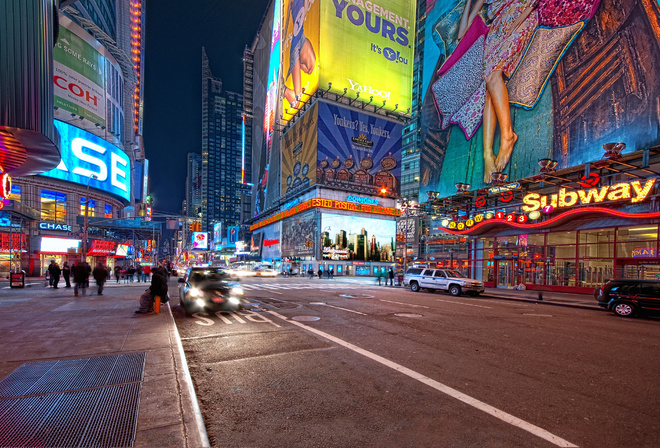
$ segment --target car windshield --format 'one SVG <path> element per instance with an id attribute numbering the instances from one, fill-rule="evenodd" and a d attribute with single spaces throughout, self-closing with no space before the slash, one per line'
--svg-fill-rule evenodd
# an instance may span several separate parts
<path id="1" fill-rule="evenodd" d="M 449 277 L 460 278 L 467 278 L 459 272 L 452 270 L 446 270 L 446 272 Z"/>
<path id="2" fill-rule="evenodd" d="M 190 284 L 196 284 L 206 282 L 218 281 L 226 279 L 228 276 L 226 272 L 222 270 L 218 269 L 209 269 L 203 270 L 193 271 L 190 276 Z"/>

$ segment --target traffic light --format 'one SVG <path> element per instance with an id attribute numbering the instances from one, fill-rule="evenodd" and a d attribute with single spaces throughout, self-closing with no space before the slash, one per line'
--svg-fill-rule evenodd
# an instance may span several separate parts
<path id="1" fill-rule="evenodd" d="M 196 223 L 193 222 L 189 223 L 189 231 L 192 232 L 193 232 L 195 228 L 195 224 Z"/>

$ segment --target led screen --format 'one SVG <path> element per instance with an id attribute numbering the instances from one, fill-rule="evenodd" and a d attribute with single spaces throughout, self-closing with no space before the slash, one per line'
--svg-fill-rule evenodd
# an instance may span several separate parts
<path id="1" fill-rule="evenodd" d="M 131 185 L 130 168 L 130 161 L 127 155 L 117 147 L 94 135 L 70 125 L 56 120 L 55 125 L 60 135 L 61 141 L 61 162 L 56 168 L 40 175 L 42 176 L 54 178 L 101 190 L 126 200 L 130 200 Z"/>
<path id="2" fill-rule="evenodd" d="M 321 25 L 320 39 L 321 53 L 320 87 L 363 102 L 406 113 L 412 106 L 412 73 L 413 69 L 416 1 L 407 0 L 383 0 L 376 2 L 366 1 L 326 0 L 322 2 L 320 15 Z"/>
<path id="3" fill-rule="evenodd" d="M 323 213 L 321 220 L 321 234 L 324 259 L 337 260 L 373 261 L 394 262 L 396 221 L 362 217 L 331 214 Z"/>
<path id="4" fill-rule="evenodd" d="M 41 244 L 40 251 L 47 254 L 64 253 L 68 253 L 68 249 L 75 249 L 77 252 L 81 240 L 61 238 L 47 237 L 43 236 L 41 240 Z"/>
<path id="5" fill-rule="evenodd" d="M 208 233 L 206 232 L 192 232 L 192 239 L 193 249 L 200 250 L 207 250 L 209 246 Z"/>
<path id="6" fill-rule="evenodd" d="M 420 144 L 420 200 L 426 201 L 428 192 L 438 192 L 440 197 L 454 195 L 456 182 L 470 184 L 472 191 L 489 185 L 503 173 L 511 181 L 539 174 L 539 160 L 547 158 L 558 162 L 557 170 L 604 158 L 603 144 L 625 142 L 625 153 L 658 145 L 660 141 L 657 99 L 660 95 L 657 73 L 660 68 L 660 32 L 656 25 L 660 19 L 657 1 L 578 0 L 530 2 L 531 12 L 521 6 L 523 2 L 467 2 L 460 0 L 427 2 L 424 48 Z M 509 28 L 517 25 L 515 35 Z"/>
<path id="7" fill-rule="evenodd" d="M 281 234 L 281 253 L 282 257 L 293 257 L 312 256 L 318 253 L 318 243 L 316 212 L 312 211 L 298 214 L 282 221 Z"/>

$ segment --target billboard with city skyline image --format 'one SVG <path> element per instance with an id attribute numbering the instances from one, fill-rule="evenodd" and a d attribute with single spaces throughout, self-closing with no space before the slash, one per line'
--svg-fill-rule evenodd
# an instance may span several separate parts
<path id="1" fill-rule="evenodd" d="M 396 225 L 396 221 L 363 217 L 323 213 L 321 220 L 321 231 L 323 254 L 323 259 L 330 260 L 347 260 L 393 262 L 394 256 Z"/>
<path id="2" fill-rule="evenodd" d="M 322 101 L 318 101 L 318 129 L 317 142 L 318 150 L 316 172 L 316 184 L 340 187 L 367 194 L 379 195 L 382 187 L 387 189 L 385 196 L 396 197 L 400 189 L 402 125 L 384 118 Z"/>
<path id="3" fill-rule="evenodd" d="M 297 214 L 282 221 L 281 232 L 281 257 L 291 257 L 314 256 L 317 250 L 317 243 L 318 239 L 317 232 L 318 228 L 316 211 L 312 210 L 304 213 Z"/>
<path id="4" fill-rule="evenodd" d="M 283 135 L 282 142 L 281 191 L 285 193 L 296 192 L 316 183 L 317 145 L 318 101 L 312 107 Z"/>
<path id="5" fill-rule="evenodd" d="M 600 160 L 605 156 L 604 144 L 624 142 L 624 154 L 660 144 L 660 79 L 656 76 L 660 63 L 660 11 L 657 0 L 577 0 L 536 2 L 526 9 L 527 2 L 510 0 L 497 9 L 490 2 L 475 10 L 475 3 L 463 0 L 431 1 L 427 1 L 420 137 L 420 200 L 427 201 L 427 192 L 437 192 L 441 198 L 456 193 L 455 183 L 470 184 L 473 190 L 486 186 L 504 175 L 511 181 L 538 175 L 540 159 L 555 160 L 559 169 Z"/>

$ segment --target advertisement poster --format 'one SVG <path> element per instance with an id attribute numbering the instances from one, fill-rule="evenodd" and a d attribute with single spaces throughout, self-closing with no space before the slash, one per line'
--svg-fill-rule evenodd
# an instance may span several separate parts
<path id="1" fill-rule="evenodd" d="M 384 0 L 377 2 L 360 2 L 328 0 L 321 5 L 321 33 L 320 37 L 322 65 L 319 83 L 322 89 L 328 88 L 332 92 L 342 95 L 346 88 L 346 96 L 367 103 L 371 103 L 387 110 L 409 113 L 412 106 L 412 73 L 413 69 L 416 14 L 416 2 L 408 0 Z"/>
<path id="2" fill-rule="evenodd" d="M 354 216 L 340 215 L 324 213 L 321 219 L 323 259 L 334 260 L 374 261 L 389 262 L 394 262 L 396 221 Z"/>
<path id="3" fill-rule="evenodd" d="M 420 170 L 420 199 L 426 200 L 427 192 L 438 192 L 440 197 L 456 194 L 455 183 L 469 183 L 473 190 L 487 186 L 502 172 L 510 181 L 539 174 L 539 160 L 545 158 L 558 161 L 558 170 L 604 158 L 603 144 L 622 142 L 627 146 L 623 154 L 660 144 L 657 100 L 660 96 L 660 82 L 656 75 L 660 65 L 660 32 L 656 24 L 660 20 L 657 1 L 574 0 L 536 3 L 529 15 L 524 14 L 523 2 L 511 1 L 498 10 L 474 10 L 474 2 L 453 0 L 427 3 L 424 61 Z M 515 32 L 510 27 L 519 24 Z"/>
<path id="4" fill-rule="evenodd" d="M 209 246 L 208 232 L 192 232 L 192 240 L 193 250 L 208 250 Z"/>
<path id="5" fill-rule="evenodd" d="M 365 194 L 380 195 L 383 187 L 388 190 L 383 196 L 396 197 L 400 189 L 402 125 L 384 118 L 360 112 L 333 104 L 318 101 L 318 157 L 316 171 L 316 184 L 342 186 L 360 190 Z"/>
<path id="6" fill-rule="evenodd" d="M 264 228 L 263 233 L 263 239 L 261 256 L 262 260 L 270 260 L 270 261 L 281 258 L 281 231 L 282 223 L 278 222 Z"/>
<path id="7" fill-rule="evenodd" d="M 283 194 L 305 188 L 316 183 L 317 147 L 318 101 L 283 135 L 282 144 L 282 183 L 281 187 Z"/>
<path id="8" fill-rule="evenodd" d="M 105 126 L 105 58 L 100 51 L 101 45 L 85 32 L 67 22 L 69 26 L 60 26 L 58 38 L 53 50 L 54 100 L 54 106 L 61 109 L 65 112 L 75 114 L 99 126 Z M 80 36 L 68 28 L 78 29 Z"/>
<path id="9" fill-rule="evenodd" d="M 122 150 L 102 139 L 86 131 L 56 120 L 55 126 L 60 135 L 61 162 L 55 169 L 38 175 L 59 179 L 104 191 L 126 200 L 130 200 L 131 189 L 130 162 L 128 157 Z"/>
<path id="10" fill-rule="evenodd" d="M 282 221 L 281 238 L 281 257 L 294 257 L 313 256 L 318 253 L 318 248 L 317 244 L 318 240 L 318 227 L 316 219 L 317 215 L 315 211 L 304 212 Z"/>
<path id="11" fill-rule="evenodd" d="M 228 226 L 227 229 L 227 245 L 230 247 L 235 247 L 236 243 L 238 242 L 239 236 L 240 227 L 238 226 Z"/>
<path id="12" fill-rule="evenodd" d="M 282 104 L 282 124 L 286 124 L 300 108 L 303 103 L 309 100 L 310 96 L 316 92 L 319 82 L 319 5 L 322 0 L 283 0 L 282 33 L 282 77 L 285 83 L 281 86 Z"/>

